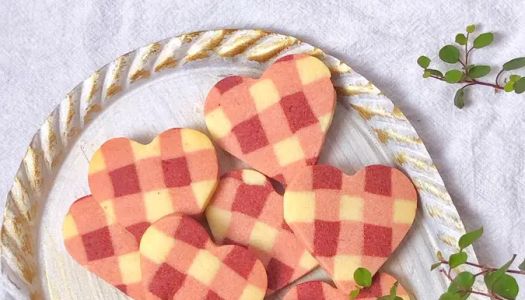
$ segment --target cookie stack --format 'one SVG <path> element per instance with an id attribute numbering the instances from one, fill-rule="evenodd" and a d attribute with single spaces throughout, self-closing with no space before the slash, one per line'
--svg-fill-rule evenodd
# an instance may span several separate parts
<path id="1" fill-rule="evenodd" d="M 204 133 L 188 128 L 170 129 L 157 136 L 150 144 L 144 145 L 125 138 L 111 139 L 101 146 L 90 161 L 88 180 L 92 194 L 74 202 L 64 220 L 63 232 L 66 249 L 77 262 L 134 299 L 263 299 L 284 288 L 290 288 L 284 299 L 346 299 L 355 286 L 353 275 L 356 269 L 362 267 L 375 274 L 398 246 L 413 223 L 417 206 L 417 193 L 409 178 L 397 169 L 380 165 L 368 166 L 351 176 L 334 167 L 317 163 L 336 105 L 336 96 L 327 67 L 317 58 L 306 55 L 288 55 L 274 62 L 259 79 L 230 76 L 219 81 L 209 92 L 205 106 L 205 121 L 214 143 L 254 169 L 234 170 L 221 174 L 214 144 Z M 377 273 L 371 287 L 361 292 L 357 299 L 371 299 L 388 294 L 395 279 L 384 273 Z M 295 284 L 297 280 L 320 266 L 331 276 L 331 283 L 317 281 Z M 408 299 L 406 291 L 400 287 L 397 295 Z"/>

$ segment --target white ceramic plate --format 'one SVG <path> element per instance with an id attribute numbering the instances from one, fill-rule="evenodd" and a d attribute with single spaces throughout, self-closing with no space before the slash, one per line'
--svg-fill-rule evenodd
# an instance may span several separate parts
<path id="1" fill-rule="evenodd" d="M 61 234 L 62 221 L 71 203 L 78 198 L 89 193 L 87 182 L 88 160 L 96 149 L 107 139 L 118 136 L 124 136 L 146 143 L 163 130 L 173 127 L 188 127 L 204 130 L 203 103 L 209 88 L 222 77 L 233 74 L 256 77 L 278 57 L 291 53 L 308 53 L 321 59 L 330 67 L 338 94 L 338 103 L 334 120 L 320 159 L 351 173 L 368 164 L 379 163 L 393 165 L 404 170 L 416 185 L 420 198 L 419 209 L 414 226 L 403 243 L 385 265 L 384 269 L 395 275 L 418 299 L 437 299 L 445 289 L 446 279 L 438 273 L 428 271 L 438 249 L 447 255 L 455 251 L 457 238 L 464 232 L 464 227 L 436 169 L 420 138 L 402 112 L 371 83 L 339 60 L 308 44 L 291 37 L 257 30 L 217 30 L 187 34 L 148 45 L 118 58 L 98 71 L 71 91 L 51 115 L 35 136 L 22 163 L 8 198 L 1 235 L 1 277 L 9 299 L 124 299 L 123 294 L 78 265 L 65 251 Z M 222 172 L 237 163 L 230 156 L 221 154 Z M 469 253 L 471 258 L 476 259 L 474 253 Z"/>

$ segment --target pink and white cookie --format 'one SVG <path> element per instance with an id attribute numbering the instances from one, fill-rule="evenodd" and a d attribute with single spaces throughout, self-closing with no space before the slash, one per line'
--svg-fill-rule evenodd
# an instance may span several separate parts
<path id="1" fill-rule="evenodd" d="M 328 165 L 306 166 L 287 187 L 284 196 L 284 219 L 296 235 L 330 275 L 337 287 L 345 293 L 349 293 L 354 288 L 353 273 L 359 267 L 365 267 L 374 274 L 383 264 L 397 247 L 409 230 L 414 220 L 417 208 L 417 192 L 409 178 L 400 171 L 394 168 L 378 165 L 369 166 L 359 171 L 353 176 L 346 175 L 340 170 Z"/>
<path id="2" fill-rule="evenodd" d="M 290 289 L 284 297 L 283 300 L 349 300 L 349 294 L 335 288 L 326 282 L 318 281 L 313 281 L 300 284 Z M 385 273 L 379 273 L 375 275 L 371 286 L 361 290 L 356 299 L 365 300 L 375 300 L 379 297 L 383 296 L 390 295 L 390 291 L 397 279 Z M 396 295 L 404 300 L 410 300 L 409 294 L 403 286 L 398 285 Z"/>
<path id="3" fill-rule="evenodd" d="M 214 147 L 206 135 L 196 130 L 183 128 L 174 128 L 166 131 L 157 136 L 151 143 L 144 145 L 126 138 L 117 138 L 107 141 L 95 152 L 89 166 L 89 184 L 93 197 L 102 207 L 107 215 L 123 226 L 136 237 L 138 242 L 143 233 L 150 224 L 164 216 L 175 212 L 191 215 L 196 215 L 203 212 L 218 182 L 218 161 Z"/>
<path id="4" fill-rule="evenodd" d="M 251 169 L 243 169 L 230 172 L 222 176 L 218 187 L 205 213 L 207 221 L 217 244 L 236 244 L 244 246 L 253 251 L 265 266 L 268 278 L 268 294 L 280 289 L 304 275 L 316 267 L 318 263 L 294 235 L 285 223 L 283 217 L 283 203 L 282 196 L 275 192 L 270 182 L 263 174 Z"/>
<path id="5" fill-rule="evenodd" d="M 327 66 L 317 58 L 303 54 L 296 54 L 282 57 L 276 61 L 257 79 L 235 76 L 226 77 L 217 83 L 208 94 L 205 106 L 205 120 L 209 131 L 219 146 L 264 174 L 286 184 L 301 167 L 316 163 L 328 129 L 331 123 L 335 107 L 336 94 L 330 78 L 331 74 Z"/>
<path id="6" fill-rule="evenodd" d="M 267 289 L 267 276 L 263 265 L 253 253 L 242 247 L 233 245 L 217 246 L 212 242 L 205 229 L 197 222 L 190 217 L 177 215 L 169 215 L 153 223 L 145 232 L 140 243 L 141 262 L 144 287 L 147 299 L 228 299 L 251 300 L 263 299 Z"/>
<path id="7" fill-rule="evenodd" d="M 139 246 L 134 236 L 106 215 L 100 206 L 90 195 L 74 202 L 65 218 L 63 226 L 63 236 L 66 249 L 78 263 L 134 299 L 144 299 L 144 295 L 142 290 Z"/>

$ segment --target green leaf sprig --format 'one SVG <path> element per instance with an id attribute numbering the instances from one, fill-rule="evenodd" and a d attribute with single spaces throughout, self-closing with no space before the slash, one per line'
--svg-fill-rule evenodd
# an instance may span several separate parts
<path id="1" fill-rule="evenodd" d="M 389 295 L 385 295 L 377 298 L 377 300 L 405 300 L 397 295 L 397 289 L 399 284 L 400 283 L 396 281 L 391 288 L 390 291 Z"/>
<path id="2" fill-rule="evenodd" d="M 525 57 L 519 57 L 511 60 L 505 63 L 497 74 L 494 83 L 480 80 L 491 72 L 491 68 L 489 65 L 477 64 L 472 64 L 470 61 L 472 51 L 486 47 L 492 44 L 495 35 L 491 32 L 480 33 L 477 37 L 472 36 L 476 29 L 475 25 L 468 25 L 466 28 L 466 34 L 462 33 L 458 33 L 455 38 L 456 45 L 451 44 L 443 46 L 439 51 L 439 58 L 445 63 L 457 65 L 460 68 L 455 68 L 445 71 L 430 68 L 431 59 L 426 56 L 420 56 L 417 60 L 418 65 L 423 68 L 423 77 L 437 79 L 450 84 L 462 84 L 464 85 L 455 92 L 454 101 L 455 106 L 461 109 L 465 104 L 465 89 L 471 86 L 478 85 L 492 87 L 497 91 L 502 90 L 506 92 L 514 92 L 518 94 L 525 92 L 525 77 L 517 74 L 511 74 L 503 80 L 500 79 L 504 72 L 513 71 L 525 67 Z"/>
<path id="3" fill-rule="evenodd" d="M 439 250 L 437 254 L 438 261 L 431 266 L 431 271 L 438 269 L 442 273 L 450 280 L 449 288 L 440 296 L 439 300 L 467 300 L 473 294 L 487 297 L 492 300 L 516 300 L 519 293 L 519 287 L 517 282 L 513 275 L 525 275 L 525 260 L 519 264 L 518 269 L 510 269 L 517 256 L 513 255 L 511 259 L 498 268 L 491 267 L 482 265 L 468 261 L 468 253 L 464 250 L 469 247 L 483 235 L 483 227 L 473 231 L 468 232 L 461 236 L 458 242 L 459 251 L 450 255 L 448 261 Z M 356 300 L 362 289 L 369 288 L 372 284 L 372 275 L 370 271 L 365 268 L 359 268 L 355 270 L 353 275 L 356 286 L 349 296 L 349 300 Z M 397 295 L 398 282 L 396 281 L 391 288 L 389 295 L 384 295 L 377 298 L 377 300 L 404 300 Z M 478 277 L 482 277 L 489 292 L 476 290 L 474 286 Z M 464 271 L 459 271 L 455 268 L 464 265 L 477 270 L 476 272 Z"/>
<path id="4" fill-rule="evenodd" d="M 364 268 L 357 268 L 354 272 L 353 276 L 354 278 L 354 282 L 356 283 L 356 287 L 350 294 L 348 299 L 352 300 L 356 299 L 359 295 L 362 289 L 370 287 L 372 284 L 372 275 L 370 271 L 368 269 Z"/>
<path id="5" fill-rule="evenodd" d="M 354 272 L 353 277 L 356 284 L 355 288 L 350 294 L 348 299 L 352 300 L 356 299 L 359 295 L 362 289 L 369 288 L 372 284 L 372 274 L 368 269 L 364 268 L 357 268 Z M 381 296 L 376 299 L 378 300 L 405 300 L 397 295 L 397 290 L 399 283 L 396 281 L 391 288 L 388 295 Z"/>
<path id="6" fill-rule="evenodd" d="M 431 270 L 439 269 L 451 282 L 446 292 L 442 294 L 439 300 L 463 300 L 468 299 L 471 294 L 486 296 L 490 299 L 501 300 L 512 300 L 516 299 L 519 293 L 519 287 L 516 280 L 512 275 L 525 275 L 525 260 L 519 265 L 517 270 L 513 270 L 509 269 L 516 259 L 516 254 L 506 263 L 498 268 L 489 267 L 474 263 L 468 261 L 468 254 L 464 250 L 471 245 L 483 235 L 483 227 L 467 233 L 460 238 L 458 243 L 459 251 L 450 255 L 447 261 L 441 252 L 436 253 L 439 261 L 431 265 Z M 480 291 L 474 289 L 475 279 L 482 276 L 487 287 L 489 293 Z M 455 269 L 461 265 L 466 265 L 472 268 L 478 269 L 478 272 L 473 273 L 469 271 L 464 271 L 457 273 Z M 454 272 L 458 275 L 453 276 Z"/>

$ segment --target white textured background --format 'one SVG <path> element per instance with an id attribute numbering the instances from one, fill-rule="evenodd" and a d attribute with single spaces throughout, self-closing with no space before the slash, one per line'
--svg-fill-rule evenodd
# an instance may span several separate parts
<path id="1" fill-rule="evenodd" d="M 482 29 L 496 32 L 495 45 L 473 52 L 473 62 L 490 64 L 495 68 L 511 58 L 525 55 L 525 2 L 512 0 L 498 1 L 415 1 L 411 0 L 393 1 L 284 1 L 189 1 L 40 1 L 0 0 L 0 150 L 0 207 L 2 207 L 16 171 L 32 136 L 67 92 L 97 69 L 120 55 L 148 43 L 191 31 L 221 28 L 261 28 L 298 37 L 345 61 L 357 71 L 372 81 L 406 113 L 427 146 L 468 229 L 485 226 L 485 235 L 476 247 L 480 261 L 489 264 L 501 264 L 514 253 L 525 255 L 525 96 L 496 94 L 489 88 L 475 87 L 469 95 L 470 101 L 465 109 L 459 110 L 453 106 L 454 87 L 430 79 L 424 80 L 415 61 L 419 55 L 426 54 L 435 59 L 440 46 L 453 41 L 454 35 L 470 23 L 482 23 Z"/>

